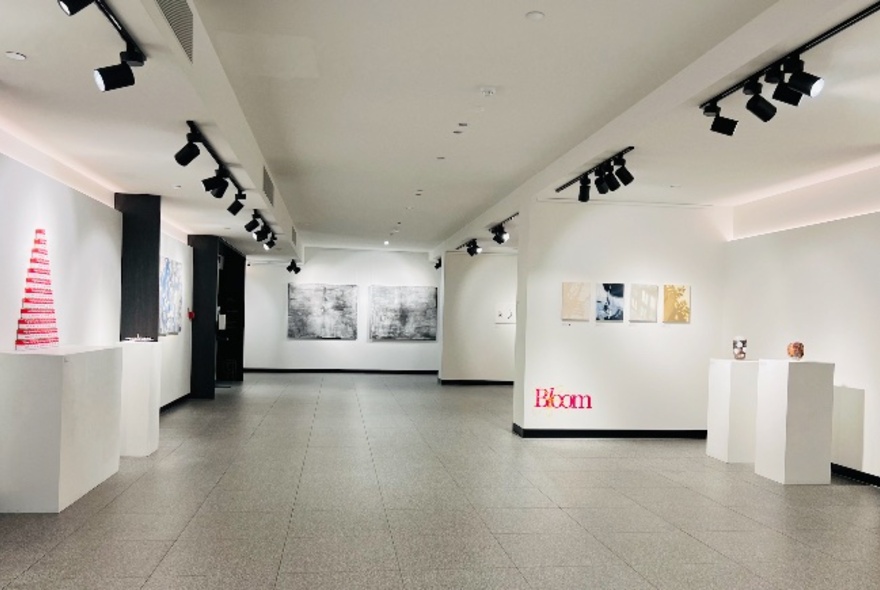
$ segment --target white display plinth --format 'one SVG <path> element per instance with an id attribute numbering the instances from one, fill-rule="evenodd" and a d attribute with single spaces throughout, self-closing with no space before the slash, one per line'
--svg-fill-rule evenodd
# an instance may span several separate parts
<path id="1" fill-rule="evenodd" d="M 708 456 L 730 463 L 752 463 L 755 459 L 755 425 L 758 373 L 759 361 L 710 359 L 706 451 Z"/>
<path id="2" fill-rule="evenodd" d="M 122 350 L 117 344 L 112 347 L 70 347 L 0 354 L 0 512 L 58 513 L 118 471 L 119 455 Z"/>
<path id="3" fill-rule="evenodd" d="M 833 387 L 834 364 L 813 362 L 773 360 L 760 360 L 759 365 L 756 428 L 755 473 L 783 484 L 830 484 Z"/>
<path id="4" fill-rule="evenodd" d="M 122 381 L 120 450 L 121 456 L 145 457 L 158 450 L 159 436 L 159 420 L 161 385 L 161 348 L 159 342 L 138 342 L 128 341 L 122 343 Z"/>

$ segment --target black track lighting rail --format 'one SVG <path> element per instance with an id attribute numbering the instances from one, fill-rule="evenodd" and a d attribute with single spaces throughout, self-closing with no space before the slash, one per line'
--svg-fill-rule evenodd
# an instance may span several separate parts
<path id="1" fill-rule="evenodd" d="M 95 3 L 102 13 L 115 29 L 121 38 L 126 44 L 126 51 L 136 50 L 141 57 L 146 61 L 146 55 L 134 38 L 128 31 L 105 0 L 95 0 Z"/>
<path id="2" fill-rule="evenodd" d="M 190 133 L 196 138 L 197 142 L 203 145 L 205 149 L 215 162 L 218 168 L 225 172 L 226 176 L 237 191 L 236 199 L 245 198 L 245 189 L 234 177 L 213 146 L 202 132 L 198 125 L 194 121 L 188 120 L 186 123 L 190 129 Z"/>
<path id="3" fill-rule="evenodd" d="M 635 149 L 633 146 L 628 146 L 610 157 L 605 159 L 601 162 L 569 181 L 555 189 L 555 192 L 559 193 L 578 182 L 582 179 L 602 168 L 610 164 L 615 160 L 624 156 Z"/>
<path id="4" fill-rule="evenodd" d="M 520 212 L 516 212 L 511 215 L 503 219 L 497 223 L 490 224 L 489 228 L 493 227 L 497 227 L 501 225 L 503 225 L 511 221 L 520 215 Z"/>
<path id="5" fill-rule="evenodd" d="M 880 10 L 880 0 L 851 17 L 812 39 L 761 69 L 753 73 L 737 83 L 702 103 L 700 109 L 715 105 L 720 101 L 744 88 L 749 82 L 781 67 L 786 60 L 796 58 L 847 29 L 867 18 Z"/>

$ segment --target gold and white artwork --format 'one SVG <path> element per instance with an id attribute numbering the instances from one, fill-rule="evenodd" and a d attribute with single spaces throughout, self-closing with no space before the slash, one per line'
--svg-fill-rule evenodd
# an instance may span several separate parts
<path id="1" fill-rule="evenodd" d="M 563 282 L 562 287 L 562 306 L 561 319 L 564 321 L 589 321 L 592 310 L 592 291 L 590 283 L 574 282 Z"/>
<path id="2" fill-rule="evenodd" d="M 690 323 L 691 315 L 691 301 L 690 286 L 685 285 L 668 284 L 664 286 L 664 308 L 663 319 L 664 323 Z"/>
<path id="3" fill-rule="evenodd" d="M 654 323 L 658 321 L 659 295 L 659 286 L 654 285 L 632 284 L 630 291 L 630 322 Z"/>

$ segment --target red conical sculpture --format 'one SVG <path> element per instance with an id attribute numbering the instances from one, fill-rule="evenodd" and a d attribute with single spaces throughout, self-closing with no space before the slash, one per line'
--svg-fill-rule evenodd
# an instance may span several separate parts
<path id="1" fill-rule="evenodd" d="M 57 346 L 59 342 L 54 305 L 48 249 L 45 230 L 37 228 L 30 258 L 15 345 L 16 350 L 30 350 Z"/>

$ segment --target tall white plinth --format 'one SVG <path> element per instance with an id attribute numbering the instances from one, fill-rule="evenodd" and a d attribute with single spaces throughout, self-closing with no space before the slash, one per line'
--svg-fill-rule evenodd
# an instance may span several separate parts
<path id="1" fill-rule="evenodd" d="M 834 363 L 773 360 L 760 360 L 759 365 L 756 428 L 755 473 L 783 484 L 829 484 L 830 478 Z"/>
<path id="2" fill-rule="evenodd" d="M 159 440 L 159 420 L 161 385 L 161 348 L 159 342 L 138 342 L 128 341 L 122 343 L 122 380 L 120 450 L 122 456 L 145 457 L 157 451 Z"/>
<path id="3" fill-rule="evenodd" d="M 0 512 L 58 513 L 118 471 L 119 459 L 122 352 L 118 345 L 110 347 L 72 347 L 0 354 Z"/>
<path id="4" fill-rule="evenodd" d="M 755 432 L 758 371 L 759 365 L 758 361 L 711 359 L 709 369 L 709 379 L 706 453 L 711 457 L 730 463 L 752 463 L 755 459 Z"/>

